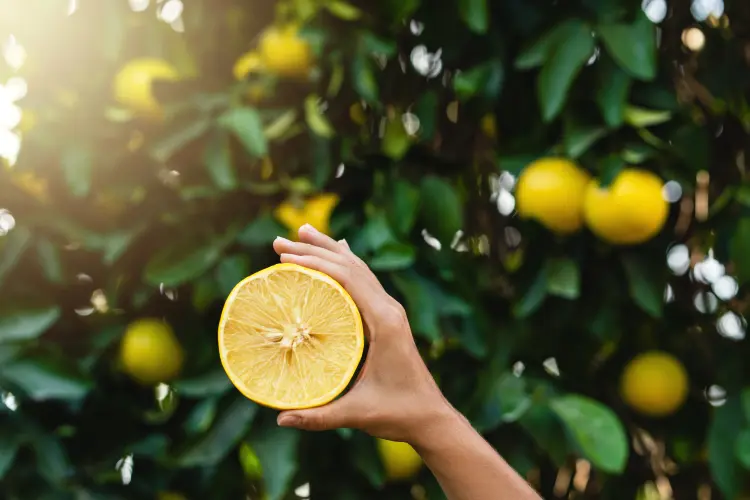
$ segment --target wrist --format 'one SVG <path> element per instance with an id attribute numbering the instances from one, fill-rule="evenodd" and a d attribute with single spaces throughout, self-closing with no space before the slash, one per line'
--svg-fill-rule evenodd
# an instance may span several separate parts
<path id="1" fill-rule="evenodd" d="M 454 434 L 458 427 L 469 424 L 460 413 L 451 406 L 448 400 L 442 399 L 428 415 L 419 428 L 414 431 L 409 444 L 421 455 L 428 453 L 433 449 L 441 446 L 440 443 L 447 437 Z"/>

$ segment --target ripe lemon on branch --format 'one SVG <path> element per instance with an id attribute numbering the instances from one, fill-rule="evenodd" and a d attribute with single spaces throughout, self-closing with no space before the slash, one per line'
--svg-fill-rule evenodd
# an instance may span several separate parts
<path id="1" fill-rule="evenodd" d="M 243 280 L 231 292 L 224 306 L 218 329 L 219 353 L 224 370 L 237 389 L 248 398 L 262 405 L 278 409 L 293 409 L 308 408 L 326 404 L 342 393 L 355 373 L 363 353 L 364 339 L 362 320 L 354 301 L 341 285 L 328 275 L 295 264 L 283 263 L 262 270 Z"/>
<path id="2" fill-rule="evenodd" d="M 632 408 L 639 413 L 654 417 L 662 417 L 672 414 L 680 408 L 686 399 L 688 391 L 688 375 L 682 363 L 675 357 L 667 353 L 656 351 L 649 351 L 639 355 L 629 362 L 624 369 L 621 380 L 621 392 L 623 400 Z"/>
<path id="3" fill-rule="evenodd" d="M 122 67 L 115 77 L 114 82 L 114 95 L 116 100 L 133 111 L 141 115 L 154 118 L 158 118 L 161 114 L 161 107 L 153 92 L 153 82 L 158 80 L 169 81 L 176 81 L 180 79 L 179 71 L 165 60 L 154 58 L 138 58 L 130 61 Z"/>
<path id="4" fill-rule="evenodd" d="M 577 231 L 583 226 L 583 203 L 585 190 L 591 179 L 588 173 L 570 160 L 559 158 L 549 157 L 536 160 L 526 167 L 519 176 L 516 189 L 516 200 L 518 213 L 521 217 L 536 220 L 553 232 L 560 234 L 569 234 Z"/>
<path id="5" fill-rule="evenodd" d="M 124 370 L 131 378 L 144 385 L 153 385 L 163 382 L 167 382 L 177 377 L 181 371 L 184 359 L 184 352 L 168 323 L 150 317 L 133 321 L 127 328 L 120 345 L 120 357 Z"/>
<path id="6" fill-rule="evenodd" d="M 331 193 L 324 193 L 308 199 L 298 206 L 291 202 L 287 201 L 279 205 L 275 211 L 275 217 L 285 226 L 290 230 L 290 239 L 297 239 L 297 229 L 307 223 L 318 229 L 321 233 L 330 234 L 330 229 L 329 224 L 331 215 L 339 201 L 339 197 L 335 194 Z"/>
<path id="7" fill-rule="evenodd" d="M 601 187 L 598 181 L 592 181 L 586 189 L 584 205 L 584 216 L 589 229 L 601 239 L 610 243 L 623 245 L 643 243 L 658 234 L 665 224 L 668 214 L 668 203 L 662 195 L 663 182 L 658 176 L 648 171 L 632 168 L 625 168 L 617 175 L 609 187 Z"/>
<path id="8" fill-rule="evenodd" d="M 233 75 L 237 81 L 243 81 L 252 75 L 259 74 L 263 72 L 265 68 L 260 54 L 256 51 L 249 51 L 239 57 L 235 63 L 233 70 Z M 254 82 L 249 85 L 246 95 L 250 102 L 256 103 L 262 100 L 267 94 L 266 90 L 261 82 Z"/>
<path id="9" fill-rule="evenodd" d="M 264 32 L 259 43 L 259 51 L 262 63 L 269 72 L 284 77 L 304 77 L 308 75 L 313 64 L 314 58 L 309 42 L 299 36 L 299 28 L 295 23 L 282 26 L 272 26 Z"/>
<path id="10" fill-rule="evenodd" d="M 412 478 L 420 469 L 423 463 L 421 458 L 413 448 L 407 443 L 391 441 L 382 439 L 377 439 L 377 449 L 386 473 L 386 479 L 389 481 L 399 481 Z"/>

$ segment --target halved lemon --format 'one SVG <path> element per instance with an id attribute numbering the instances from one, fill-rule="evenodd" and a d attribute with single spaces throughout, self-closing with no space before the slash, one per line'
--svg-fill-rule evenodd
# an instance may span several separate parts
<path id="1" fill-rule="evenodd" d="M 260 404 L 277 409 L 297 409 L 314 407 L 328 403 L 343 392 L 353 376 L 361 359 L 364 346 L 363 328 L 360 314 L 353 300 L 339 283 L 326 274 L 294 264 L 284 263 L 264 269 L 241 281 L 231 292 L 225 304 L 221 317 L 218 332 L 220 358 L 225 371 L 232 382 L 243 395 Z"/>

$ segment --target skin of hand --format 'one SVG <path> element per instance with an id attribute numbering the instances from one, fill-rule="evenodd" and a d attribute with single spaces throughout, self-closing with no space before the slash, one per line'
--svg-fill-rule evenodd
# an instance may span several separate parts
<path id="1" fill-rule="evenodd" d="M 422 359 L 413 338 L 404 308 L 386 292 L 368 266 L 352 252 L 345 241 L 336 241 L 307 224 L 299 229 L 299 241 L 295 242 L 279 237 L 273 243 L 274 250 L 280 255 L 281 262 L 295 263 L 327 274 L 335 279 L 350 293 L 361 313 L 369 346 L 367 357 L 357 380 L 347 393 L 331 403 L 317 408 L 285 411 L 278 416 L 278 425 L 316 431 L 343 428 L 359 429 L 375 437 L 412 444 L 432 471 L 451 500 L 499 500 L 506 499 L 523 500 L 540 498 L 534 491 L 497 453 L 445 399 Z"/>

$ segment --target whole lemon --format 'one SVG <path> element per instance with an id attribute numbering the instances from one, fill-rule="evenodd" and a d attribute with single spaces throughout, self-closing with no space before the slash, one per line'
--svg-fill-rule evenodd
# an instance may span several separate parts
<path id="1" fill-rule="evenodd" d="M 176 68 L 166 61 L 155 58 L 138 58 L 130 61 L 122 67 L 115 77 L 114 82 L 114 96 L 117 101 L 139 114 L 152 117 L 158 117 L 161 113 L 161 107 L 153 93 L 152 83 L 157 80 L 172 81 L 180 80 L 180 76 Z"/>
<path id="2" fill-rule="evenodd" d="M 591 178 L 587 172 L 568 159 L 549 157 L 536 160 L 526 167 L 519 176 L 516 189 L 516 205 L 519 215 L 524 218 L 534 219 L 552 231 L 559 234 L 570 234 L 580 229 L 583 224 L 583 203 L 585 190 Z"/>
<path id="3" fill-rule="evenodd" d="M 609 187 L 601 187 L 597 181 L 592 181 L 586 190 L 584 206 L 584 215 L 586 223 L 593 233 L 603 240 L 617 245 L 638 244 L 649 240 L 662 230 L 668 215 L 668 203 L 664 198 L 662 192 L 663 182 L 658 176 L 650 172 L 633 168 L 628 168 L 621 171 Z"/>
<path id="4" fill-rule="evenodd" d="M 259 43 L 259 51 L 263 65 L 269 71 L 280 76 L 291 77 L 300 77 L 307 76 L 313 63 L 313 56 L 311 48 L 308 42 L 299 36 L 297 25 L 291 24 L 280 27 L 271 27 L 264 32 Z"/>
<path id="5" fill-rule="evenodd" d="M 287 201 L 281 204 L 276 208 L 275 213 L 276 218 L 290 230 L 290 236 L 295 240 L 297 236 L 297 231 L 303 224 L 310 224 L 322 233 L 328 234 L 330 231 L 329 221 L 332 213 L 339 201 L 339 197 L 335 194 L 329 193 L 324 193 L 311 198 L 305 201 L 302 206 L 297 207 L 292 203 Z"/>
<path id="6" fill-rule="evenodd" d="M 679 409 L 686 399 L 688 391 L 688 374 L 680 361 L 670 354 L 658 351 L 649 351 L 639 355 L 629 362 L 624 369 L 621 380 L 621 392 L 623 400 L 632 408 L 639 413 L 654 417 L 660 417 L 670 415 Z"/>
<path id="7" fill-rule="evenodd" d="M 423 463 L 421 458 L 413 448 L 407 443 L 391 441 L 383 439 L 377 439 L 377 449 L 380 457 L 385 469 L 387 481 L 397 481 L 409 479 L 415 475 L 421 467 Z"/>
<path id="8" fill-rule="evenodd" d="M 120 345 L 120 358 L 126 373 L 140 384 L 151 385 L 171 380 L 179 375 L 184 361 L 184 354 L 182 348 L 169 325 L 157 319 L 145 318 L 132 322 L 127 328 Z"/>

